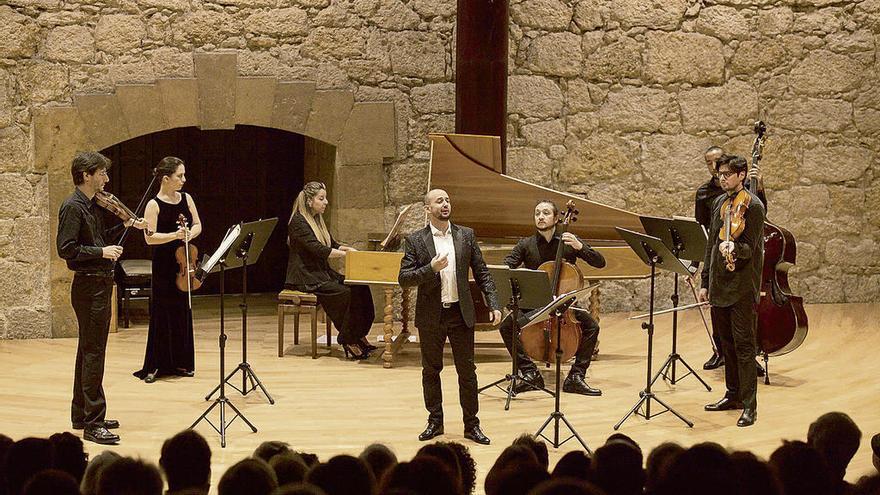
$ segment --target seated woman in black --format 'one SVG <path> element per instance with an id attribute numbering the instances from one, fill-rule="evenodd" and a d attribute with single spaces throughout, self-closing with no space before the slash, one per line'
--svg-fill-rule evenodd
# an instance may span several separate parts
<path id="1" fill-rule="evenodd" d="M 375 317 L 371 293 L 367 286 L 351 286 L 343 284 L 344 277 L 329 266 L 328 259 L 345 257 L 348 251 L 355 251 L 350 247 L 341 245 L 331 237 L 322 216 L 328 204 L 326 186 L 319 182 L 308 182 L 295 200 L 288 227 L 288 243 L 290 251 L 285 288 L 313 293 L 339 332 L 338 341 L 342 346 L 347 357 L 364 360 L 375 347 L 369 344 L 366 338 Z"/>

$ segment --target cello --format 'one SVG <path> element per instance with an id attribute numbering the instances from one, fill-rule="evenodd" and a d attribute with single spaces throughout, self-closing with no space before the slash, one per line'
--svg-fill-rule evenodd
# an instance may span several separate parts
<path id="1" fill-rule="evenodd" d="M 555 351 L 557 347 L 557 334 L 561 345 L 563 362 L 570 360 L 575 354 L 580 344 L 581 334 L 580 323 L 576 320 L 573 310 L 568 309 L 562 316 L 527 325 L 521 329 L 521 338 L 523 349 L 532 359 L 545 362 L 548 366 L 555 362 Z M 569 224 L 576 221 L 577 210 L 573 201 L 569 200 L 563 218 L 558 222 L 554 236 L 559 235 L 559 243 L 554 261 L 541 264 L 538 269 L 547 272 L 551 277 L 551 287 L 554 297 L 583 287 L 584 281 L 580 268 L 563 260 L 564 243 L 560 237 L 566 232 Z M 558 332 L 555 325 L 559 325 Z"/>
<path id="2" fill-rule="evenodd" d="M 757 338 L 759 351 L 763 356 L 764 364 L 766 369 L 770 356 L 784 355 L 798 348 L 805 340 L 808 330 L 808 319 L 804 310 L 802 297 L 793 294 L 788 281 L 788 270 L 795 265 L 797 250 L 795 238 L 789 230 L 765 220 L 764 229 L 764 255 L 761 282 L 760 298 L 757 309 Z M 762 120 L 753 124 L 756 137 L 752 151 L 752 170 L 756 168 L 760 160 L 765 139 L 766 127 Z M 757 193 L 757 180 L 751 180 L 749 188 L 752 193 Z M 765 383 L 769 384 L 769 369 L 765 377 Z"/>

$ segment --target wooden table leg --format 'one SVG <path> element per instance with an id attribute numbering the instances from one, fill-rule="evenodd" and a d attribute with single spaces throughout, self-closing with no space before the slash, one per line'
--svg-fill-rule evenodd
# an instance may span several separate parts
<path id="1" fill-rule="evenodd" d="M 384 368 L 391 368 L 393 365 L 393 349 L 392 349 L 394 337 L 393 328 L 393 288 L 385 288 L 384 291 L 385 301 L 383 322 L 384 320 L 384 337 L 385 351 L 382 355 Z"/>

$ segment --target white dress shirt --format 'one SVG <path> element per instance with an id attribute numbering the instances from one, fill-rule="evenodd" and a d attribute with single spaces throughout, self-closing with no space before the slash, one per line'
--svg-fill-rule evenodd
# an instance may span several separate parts
<path id="1" fill-rule="evenodd" d="M 440 271 L 441 285 L 441 303 L 454 303 L 459 301 L 456 278 L 456 265 L 454 244 L 450 223 L 445 233 L 436 228 L 433 224 L 430 224 L 435 251 L 437 255 L 447 254 L 448 265 Z"/>

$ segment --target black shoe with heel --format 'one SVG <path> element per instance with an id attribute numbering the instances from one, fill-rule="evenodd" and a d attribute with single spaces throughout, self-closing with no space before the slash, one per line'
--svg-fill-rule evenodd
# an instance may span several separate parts
<path id="1" fill-rule="evenodd" d="M 360 345 L 356 344 L 341 344 L 345 354 L 345 358 L 352 360 L 361 360 L 369 358 L 369 352 L 365 351 Z"/>
<path id="2" fill-rule="evenodd" d="M 377 346 L 370 344 L 366 337 L 363 337 L 359 342 L 360 347 L 365 350 L 365 351 L 370 352 L 377 350 L 378 348 Z"/>
<path id="3" fill-rule="evenodd" d="M 157 369 L 152 371 L 145 376 L 144 381 L 146 383 L 153 383 L 157 380 L 159 370 Z"/>

